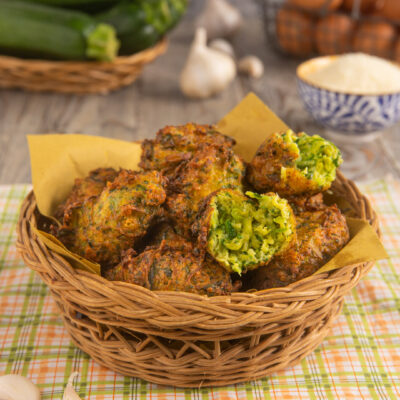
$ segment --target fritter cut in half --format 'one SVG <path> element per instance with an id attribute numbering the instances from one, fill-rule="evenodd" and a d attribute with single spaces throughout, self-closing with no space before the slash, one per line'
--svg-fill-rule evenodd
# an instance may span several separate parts
<path id="1" fill-rule="evenodd" d="M 163 211 L 161 207 L 166 198 L 166 179 L 158 172 L 134 172 L 122 169 L 114 181 L 108 183 L 99 196 L 87 199 L 81 205 L 70 207 L 65 213 L 62 227 L 58 230 L 58 237 L 70 250 L 92 261 L 107 265 L 114 265 L 119 262 L 121 252 L 133 247 L 146 233 L 153 222 Z"/>
<path id="2" fill-rule="evenodd" d="M 210 194 L 215 191 L 222 188 L 232 188 L 242 190 L 242 182 L 245 176 L 245 166 L 242 160 L 231 149 L 219 146 L 210 145 L 205 145 L 198 150 L 189 161 L 182 164 L 176 171 L 174 176 L 170 181 L 169 189 L 171 193 L 168 197 L 166 204 L 167 211 L 170 216 L 175 222 L 179 233 L 187 236 L 190 232 L 190 228 L 194 220 L 202 200 Z"/>
<path id="3" fill-rule="evenodd" d="M 246 196 L 239 191 L 223 189 L 209 196 L 203 204 L 192 228 L 193 233 L 197 238 L 199 247 L 206 250 L 215 260 L 229 272 L 242 273 L 256 268 L 269 262 L 274 255 L 282 252 L 291 244 L 295 237 L 295 219 L 292 211 L 287 201 L 272 193 L 262 195 L 246 191 Z"/>
<path id="4" fill-rule="evenodd" d="M 124 255 L 120 264 L 105 273 L 105 277 L 110 280 L 127 282 L 142 286 L 150 290 L 179 291 L 194 293 L 211 296 L 220 295 L 228 295 L 239 288 L 237 284 L 233 285 L 229 273 L 210 258 L 200 258 L 193 253 L 192 244 L 183 239 L 177 242 L 173 241 L 163 241 L 160 246 L 147 249 L 138 255 L 132 250 L 128 250 Z"/>
<path id="5" fill-rule="evenodd" d="M 318 193 L 328 189 L 336 177 L 336 169 L 342 162 L 341 153 L 335 145 L 317 135 L 310 136 L 302 132 L 296 135 L 293 131 L 288 130 L 283 133 L 276 133 L 269 138 L 261 145 L 249 166 L 247 176 L 248 180 L 255 189 L 260 192 L 269 191 L 276 192 L 282 196 L 287 196 Z"/>
<path id="6" fill-rule="evenodd" d="M 155 170 L 162 171 L 165 176 L 170 176 L 181 162 L 189 159 L 194 152 L 198 150 L 199 147 L 204 144 L 220 146 L 231 148 L 235 143 L 234 139 L 226 136 L 217 131 L 212 125 L 201 125 L 190 123 L 180 126 L 166 126 L 158 132 L 154 140 L 144 140 L 142 144 L 142 152 L 141 161 L 139 165 L 143 170 Z"/>
<path id="7" fill-rule="evenodd" d="M 97 197 L 102 191 L 108 182 L 110 182 L 114 180 L 119 173 L 113 168 L 98 168 L 98 169 L 91 171 L 87 177 L 75 179 L 75 182 L 71 192 L 66 201 L 57 208 L 55 215 L 56 218 L 61 221 L 66 210 L 73 206 L 78 206 L 91 197 Z"/>
<path id="8" fill-rule="evenodd" d="M 349 233 L 345 217 L 341 213 L 337 206 L 328 206 L 316 211 L 307 211 L 302 213 L 296 217 L 297 223 L 297 239 L 294 245 L 284 252 L 274 257 L 269 264 L 249 273 L 250 287 L 260 290 L 269 288 L 285 286 L 292 283 L 309 276 L 313 274 L 336 254 L 349 240 Z"/>

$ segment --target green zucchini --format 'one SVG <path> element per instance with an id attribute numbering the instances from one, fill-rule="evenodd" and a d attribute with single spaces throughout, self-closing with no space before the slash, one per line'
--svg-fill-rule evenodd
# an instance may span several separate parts
<path id="1" fill-rule="evenodd" d="M 30 3 L 43 4 L 54 7 L 60 7 L 73 8 L 78 10 L 85 9 L 89 7 L 111 7 L 119 2 L 117 0 L 24 0 L 25 2 Z"/>
<path id="2" fill-rule="evenodd" d="M 10 0 L 12 1 L 0 0 L 0 52 L 4 54 L 18 55 L 18 56 L 68 60 L 79 60 L 92 59 L 104 61 L 110 61 L 114 59 L 117 53 L 119 43 L 113 27 L 103 23 L 99 23 L 93 18 L 81 12 Z"/>
<path id="3" fill-rule="evenodd" d="M 121 43 L 120 54 L 131 54 L 142 50 L 152 46 L 158 42 L 166 32 L 173 28 L 184 13 L 187 7 L 187 0 L 128 0 L 123 1 L 107 11 L 96 15 L 96 18 L 99 22 L 106 23 L 113 26 Z"/>
<path id="4" fill-rule="evenodd" d="M 74 9 L 84 11 L 91 11 L 98 12 L 113 6 L 119 2 L 119 0 L 22 0 L 28 2 L 39 4 L 44 4 L 50 6 Z"/>

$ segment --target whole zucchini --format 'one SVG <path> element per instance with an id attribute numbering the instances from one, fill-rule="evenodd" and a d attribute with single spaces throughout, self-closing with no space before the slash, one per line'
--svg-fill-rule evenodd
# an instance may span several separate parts
<path id="1" fill-rule="evenodd" d="M 98 12 L 101 10 L 111 7 L 116 4 L 117 4 L 119 0 L 25 0 L 23 1 L 39 4 L 43 4 L 56 7 L 67 8 L 79 10 L 84 11 L 91 11 Z"/>
<path id="2" fill-rule="evenodd" d="M 120 54 L 131 54 L 152 46 L 157 43 L 166 32 L 174 27 L 184 13 L 187 7 L 187 0 L 126 0 L 118 4 L 107 11 L 96 15 L 96 18 L 99 22 L 106 23 L 113 26 L 121 43 Z"/>
<path id="3" fill-rule="evenodd" d="M 69 60 L 79 60 L 92 59 L 104 61 L 110 61 L 114 59 L 117 53 L 119 44 L 113 27 L 102 23 L 98 23 L 95 19 L 81 12 L 62 9 L 12 0 L 0 0 L 0 53 L 29 57 Z"/>

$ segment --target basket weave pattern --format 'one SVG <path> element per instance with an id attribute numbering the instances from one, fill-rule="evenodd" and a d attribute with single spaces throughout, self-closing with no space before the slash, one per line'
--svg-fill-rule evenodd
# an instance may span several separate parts
<path id="1" fill-rule="evenodd" d="M 6 56 L 0 56 L 0 88 L 18 88 L 33 91 L 84 94 L 89 93 L 100 93 L 104 94 L 108 92 L 130 84 L 140 75 L 144 66 L 166 51 L 167 42 L 165 38 L 153 47 L 129 56 L 119 56 L 113 62 L 77 61 L 51 61 L 24 59 Z"/>
<path id="2" fill-rule="evenodd" d="M 36 224 L 39 217 L 34 196 L 31 191 L 22 205 L 17 231 L 18 235 L 17 247 L 27 265 L 38 273 L 50 289 L 68 331 L 74 343 L 99 363 L 124 375 L 139 377 L 155 383 L 185 387 L 194 387 L 231 384 L 263 377 L 298 362 L 317 347 L 328 333 L 331 323 L 341 311 L 344 296 L 372 266 L 372 262 L 347 266 L 331 272 L 315 275 L 286 287 L 251 293 L 235 293 L 230 296 L 207 297 L 194 294 L 178 292 L 153 292 L 138 286 L 121 282 L 112 282 L 93 274 L 73 269 L 65 259 L 47 248 L 31 230 L 31 226 Z M 358 217 L 368 220 L 379 233 L 377 217 L 369 202 L 358 190 L 354 183 L 344 178 L 339 172 L 333 191 L 347 200 Z"/>

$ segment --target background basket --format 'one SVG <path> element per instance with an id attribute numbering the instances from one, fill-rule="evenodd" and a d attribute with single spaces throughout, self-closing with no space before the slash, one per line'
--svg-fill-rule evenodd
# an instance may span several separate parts
<path id="1" fill-rule="evenodd" d="M 270 43 L 283 54 L 301 57 L 309 57 L 317 54 L 326 55 L 338 54 L 350 52 L 362 52 L 394 60 L 400 63 L 400 5 L 396 5 L 394 14 L 390 14 L 390 8 L 386 6 L 379 8 L 383 1 L 375 0 L 376 9 L 361 7 L 361 1 L 323 0 L 319 1 L 320 6 L 313 9 L 309 8 L 312 2 L 297 0 L 258 0 L 262 8 L 266 33 Z M 362 4 L 373 4 L 373 0 Z M 393 0 L 386 0 L 387 4 Z"/>
<path id="2" fill-rule="evenodd" d="M 26 264 L 38 273 L 48 286 L 59 309 L 66 328 L 75 344 L 99 363 L 124 375 L 139 377 L 155 383 L 185 387 L 224 385 L 260 378 L 298 362 L 317 347 L 328 333 L 331 323 L 341 311 L 344 296 L 372 266 L 372 262 L 361 264 L 351 265 L 326 273 L 315 275 L 286 287 L 251 293 L 235 293 L 230 296 L 207 297 L 183 292 L 154 292 L 132 284 L 108 281 L 97 275 L 73 269 L 65 259 L 47 248 L 32 231 L 31 227 L 41 222 L 32 191 L 22 205 L 17 231 L 17 247 Z M 368 220 L 379 234 L 377 217 L 366 197 L 361 194 L 354 183 L 344 178 L 339 172 L 333 188 L 335 194 L 345 198 L 357 216 Z"/>
<path id="3" fill-rule="evenodd" d="M 7 88 L 18 88 L 33 91 L 45 91 L 82 94 L 91 93 L 100 93 L 104 94 L 108 92 L 130 84 L 139 76 L 144 66 L 166 51 L 167 43 L 165 38 L 153 47 L 129 56 L 119 56 L 113 62 L 77 61 L 52 61 L 24 59 L 6 56 L 0 56 L 0 87 Z"/>

